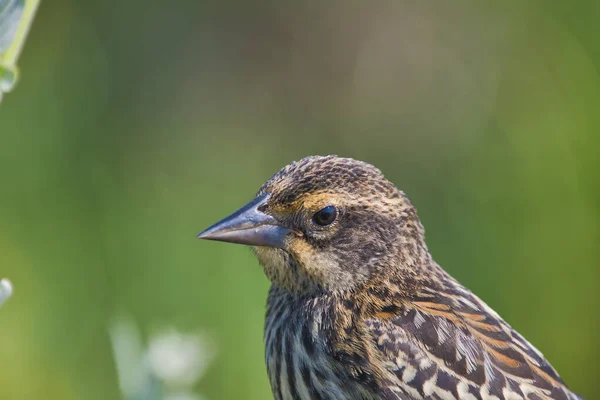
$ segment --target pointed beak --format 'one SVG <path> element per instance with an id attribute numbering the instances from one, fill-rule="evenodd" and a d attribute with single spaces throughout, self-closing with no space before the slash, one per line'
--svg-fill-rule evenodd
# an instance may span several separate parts
<path id="1" fill-rule="evenodd" d="M 278 221 L 273 217 L 258 210 L 266 203 L 270 194 L 265 194 L 257 197 L 234 213 L 211 226 L 199 234 L 196 238 L 211 240 L 255 246 L 264 246 L 280 248 L 284 248 L 284 242 L 287 235 L 291 230 L 280 225 Z"/>

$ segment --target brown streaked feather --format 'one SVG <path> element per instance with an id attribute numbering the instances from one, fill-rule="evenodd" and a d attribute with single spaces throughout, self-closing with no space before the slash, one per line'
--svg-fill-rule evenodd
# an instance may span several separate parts
<path id="1" fill-rule="evenodd" d="M 442 273 L 426 285 L 425 293 L 418 293 L 402 301 L 402 306 L 392 318 L 389 312 L 374 313 L 372 318 L 366 319 L 376 347 L 396 379 L 392 384 L 399 385 L 417 398 L 460 398 L 535 399 L 580 399 L 568 390 L 556 372 L 537 350 L 519 335 L 483 302 L 446 274 Z M 385 299 L 379 297 L 369 300 L 381 306 L 385 303 Z M 435 286 L 436 295 L 432 295 L 431 286 Z"/>

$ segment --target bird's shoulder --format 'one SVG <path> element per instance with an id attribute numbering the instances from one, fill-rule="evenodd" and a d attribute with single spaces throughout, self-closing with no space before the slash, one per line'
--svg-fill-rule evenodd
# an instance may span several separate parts
<path id="1" fill-rule="evenodd" d="M 364 325 L 371 339 L 371 357 L 392 374 L 385 379 L 386 391 L 395 386 L 401 394 L 407 392 L 418 398 L 426 398 L 434 393 L 441 398 L 556 399 L 580 399 L 569 391 L 557 373 L 538 350 L 513 329 L 491 308 L 435 265 L 435 278 L 426 285 L 417 285 L 408 292 L 399 284 L 396 288 L 393 281 L 368 288 L 361 299 L 362 303 L 371 305 L 364 315 Z"/>

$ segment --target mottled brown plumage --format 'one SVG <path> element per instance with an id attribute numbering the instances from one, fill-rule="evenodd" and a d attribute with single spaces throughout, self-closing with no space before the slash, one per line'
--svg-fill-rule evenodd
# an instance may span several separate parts
<path id="1" fill-rule="evenodd" d="M 410 201 L 372 165 L 351 159 L 328 156 L 307 158 L 286 166 L 267 182 L 248 206 L 202 233 L 199 237 L 253 245 L 258 258 L 272 284 L 268 299 L 265 335 L 267 369 L 275 399 L 577 399 L 542 355 L 476 296 L 450 276 L 434 262 L 424 241 L 424 230 Z"/>

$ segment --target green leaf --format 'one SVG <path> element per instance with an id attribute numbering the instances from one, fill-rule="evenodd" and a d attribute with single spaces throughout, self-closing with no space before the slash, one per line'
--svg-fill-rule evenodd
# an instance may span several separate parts
<path id="1" fill-rule="evenodd" d="M 16 36 L 23 12 L 25 4 L 24 0 L 0 0 L 0 54 L 4 53 L 10 46 Z"/>
<path id="2" fill-rule="evenodd" d="M 2 98 L 2 94 L 12 90 L 18 79 L 17 60 L 24 44 L 30 25 L 40 0 L 0 0 L 0 102 Z"/>

